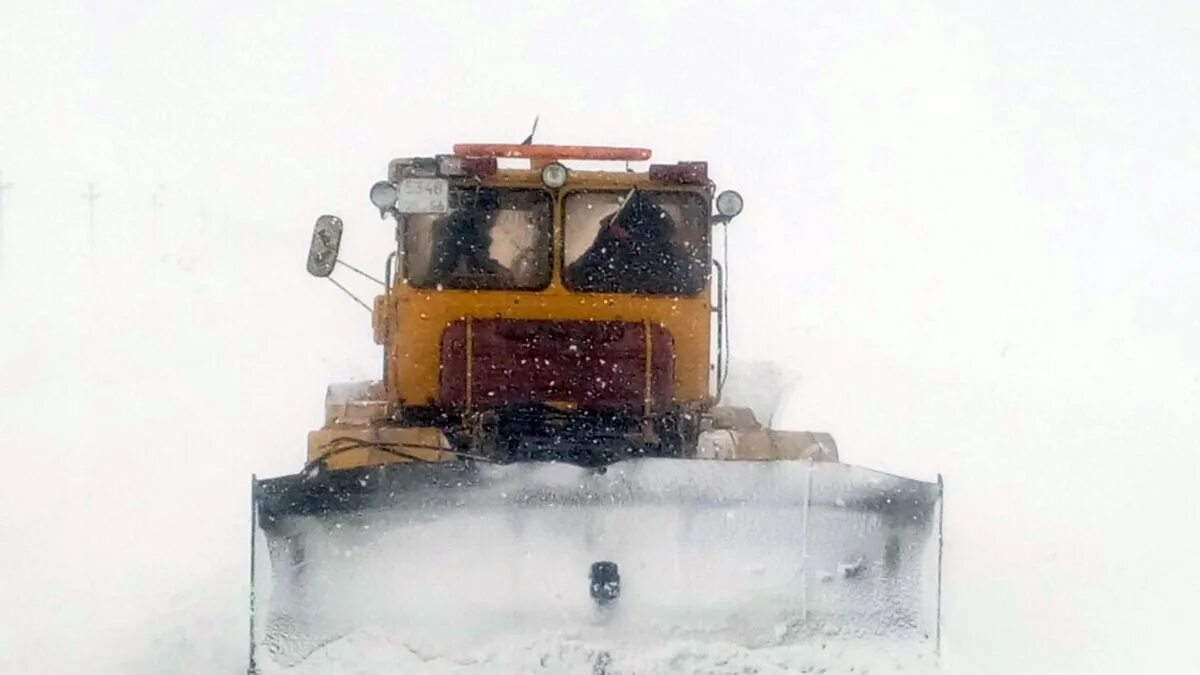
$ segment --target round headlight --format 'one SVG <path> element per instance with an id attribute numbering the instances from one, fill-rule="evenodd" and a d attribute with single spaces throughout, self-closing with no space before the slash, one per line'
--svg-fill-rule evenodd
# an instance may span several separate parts
<path id="1" fill-rule="evenodd" d="M 562 187 L 567 182 L 568 176 L 568 171 L 566 167 L 558 163 L 552 163 L 543 167 L 541 175 L 543 184 L 548 187 L 554 189 Z"/>
<path id="2" fill-rule="evenodd" d="M 742 211 L 744 204 L 743 199 L 740 194 L 732 190 L 727 190 L 720 193 L 716 199 L 716 207 L 719 214 L 728 218 L 736 217 Z"/>
<path id="3" fill-rule="evenodd" d="M 383 213 L 395 206 L 398 196 L 397 188 L 393 183 L 386 181 L 379 181 L 372 186 L 370 190 L 370 201 Z"/>

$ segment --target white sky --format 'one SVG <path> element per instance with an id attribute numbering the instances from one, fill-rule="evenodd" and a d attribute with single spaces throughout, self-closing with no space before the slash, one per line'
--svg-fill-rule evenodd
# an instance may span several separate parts
<path id="1" fill-rule="evenodd" d="M 226 449 L 231 475 L 285 471 L 301 455 L 303 426 L 319 423 L 321 383 L 370 375 L 378 362 L 362 310 L 303 275 L 303 252 L 314 216 L 333 211 L 347 221 L 346 258 L 376 268 L 389 234 L 365 197 L 391 157 L 446 152 L 454 141 L 520 141 L 536 113 L 542 142 L 650 145 L 662 161 L 706 159 L 719 186 L 741 190 L 748 207 L 733 226 L 733 339 L 737 357 L 777 361 L 798 377 L 784 421 L 834 431 L 849 461 L 922 476 L 948 474 L 950 646 L 981 671 L 1029 670 L 1035 656 L 1051 671 L 1105 663 L 1135 670 L 1172 663 L 1186 633 L 1175 603 L 1197 597 L 1195 526 L 1191 494 L 1200 429 L 1200 226 L 1200 128 L 1200 18 L 1191 3 L 575 3 L 242 3 L 200 4 L 7 2 L 0 9 L 0 165 L 4 183 L 4 314 L 21 326 L 0 342 L 0 449 L 12 457 L 4 539 L 28 544 L 31 486 L 18 477 L 48 468 L 25 444 L 49 427 L 76 440 L 97 432 L 54 411 L 82 397 L 103 404 L 105 386 L 140 361 L 149 387 L 160 381 L 154 363 L 172 361 L 173 323 L 147 351 L 105 350 L 95 357 L 112 369 L 50 355 L 52 335 L 102 340 L 88 315 L 121 336 L 122 321 L 141 322 L 160 278 L 142 269 L 147 240 L 172 250 L 229 251 L 227 264 L 200 256 L 212 317 L 236 305 L 239 325 L 188 325 L 195 353 L 251 354 L 263 339 L 286 341 L 313 363 L 218 356 L 201 367 L 233 397 L 252 398 L 258 438 L 286 428 L 286 441 L 263 456 Z M 130 294 L 123 313 L 70 314 L 90 303 L 84 191 L 96 182 L 101 268 Z M 107 439 L 55 471 L 78 483 L 138 460 Z M 181 388 L 155 410 L 231 408 L 216 391 Z M 174 477 L 192 462 L 175 457 L 152 469 Z M 164 205 L 159 232 L 152 229 L 151 195 L 158 190 Z M 184 384 L 199 367 L 187 361 L 176 375 Z M 66 495 L 63 503 L 87 508 L 92 497 Z M 70 551 L 68 535 L 41 534 Z"/>

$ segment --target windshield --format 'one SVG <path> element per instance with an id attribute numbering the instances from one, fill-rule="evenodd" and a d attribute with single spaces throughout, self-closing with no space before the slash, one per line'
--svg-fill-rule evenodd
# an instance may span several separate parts
<path id="1" fill-rule="evenodd" d="M 573 291 L 669 295 L 695 295 L 704 288 L 708 272 L 708 202 L 702 195 L 690 192 L 618 191 L 588 191 L 569 194 L 564 203 L 564 284 Z"/>
<path id="2" fill-rule="evenodd" d="M 410 285 L 420 288 L 482 289 L 513 289 L 534 290 L 547 287 L 551 275 L 551 202 L 548 194 L 539 190 L 505 190 L 483 188 L 453 191 L 450 196 L 452 210 L 445 214 L 408 216 L 404 234 L 405 274 Z"/>

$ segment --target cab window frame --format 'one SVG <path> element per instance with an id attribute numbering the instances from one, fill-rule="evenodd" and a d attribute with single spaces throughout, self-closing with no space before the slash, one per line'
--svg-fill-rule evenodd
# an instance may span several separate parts
<path id="1" fill-rule="evenodd" d="M 640 185 L 610 186 L 606 185 L 593 187 L 583 186 L 570 187 L 559 192 L 558 199 L 558 225 L 556 229 L 560 237 L 556 259 L 556 283 L 569 293 L 583 295 L 620 295 L 655 298 L 694 298 L 703 296 L 712 283 L 712 198 L 705 190 L 671 186 L 650 186 Z M 592 193 L 626 194 L 633 189 L 646 193 L 671 194 L 685 194 L 697 199 L 701 205 L 699 248 L 692 258 L 701 269 L 697 287 L 693 293 L 655 293 L 644 291 L 616 291 L 577 289 L 568 284 L 567 280 L 568 219 L 568 202 L 574 195 Z M 582 254 L 571 263 L 578 261 Z"/>
<path id="2" fill-rule="evenodd" d="M 543 292 L 556 283 L 555 258 L 558 200 L 555 192 L 541 185 L 523 185 L 457 184 L 451 183 L 450 191 L 469 192 L 480 189 L 489 189 L 504 193 L 516 193 L 537 194 L 541 196 L 546 210 L 545 224 L 537 229 L 541 234 L 545 244 L 543 254 L 544 274 L 537 285 L 491 286 L 464 286 L 429 283 L 418 284 L 413 282 L 410 273 L 410 230 L 412 217 L 432 216 L 430 227 L 440 219 L 455 211 L 455 208 L 441 214 L 406 214 L 404 226 L 399 234 L 399 260 L 398 271 L 401 282 L 406 286 L 415 290 L 443 292 L 450 291 L 479 292 Z M 428 255 L 433 255 L 432 249 Z"/>

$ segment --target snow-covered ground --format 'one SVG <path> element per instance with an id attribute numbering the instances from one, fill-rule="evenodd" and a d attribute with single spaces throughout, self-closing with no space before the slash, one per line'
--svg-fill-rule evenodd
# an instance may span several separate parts
<path id="1" fill-rule="evenodd" d="M 8 624 L 0 657 L 4 672 L 163 672 L 235 672 L 245 664 L 249 475 L 294 472 L 306 429 L 319 422 L 324 381 L 369 376 L 376 355 L 365 334 L 367 314 L 300 270 L 305 228 L 297 224 L 291 243 L 250 236 L 243 251 L 197 245 L 191 271 L 130 246 L 120 268 L 94 272 L 70 249 L 63 252 L 65 274 L 38 286 L 12 284 L 4 295 L 3 313 L 27 318 L 6 329 L 1 409 L 4 451 L 12 457 L 0 503 L 6 546 L 0 602 L 28 620 Z M 916 373 L 861 345 L 835 348 L 805 340 L 821 358 L 778 367 L 779 425 L 833 430 L 847 460 L 927 478 L 938 469 L 947 475 L 946 652 L 941 668 L 954 672 L 1075 672 L 1114 663 L 1116 670 L 1170 662 L 1186 628 L 1167 609 L 1195 593 L 1187 561 L 1195 559 L 1195 543 L 1176 529 L 1179 515 L 1189 511 L 1186 449 L 1196 436 L 1188 406 L 1197 403 L 1194 383 L 1169 386 L 1171 374 L 1191 366 L 1184 360 L 1153 367 L 1159 355 L 1131 350 L 1141 369 L 1093 376 L 1113 387 L 1080 388 L 1067 400 L 1028 385 L 1023 369 L 993 382 Z M 404 671 L 419 662 L 423 672 L 515 672 L 536 664 L 550 672 L 591 672 L 597 659 L 611 659 L 609 673 L 866 672 L 927 672 L 936 664 L 886 645 L 837 638 L 749 651 L 731 644 L 666 643 L 647 649 L 600 644 L 563 633 L 514 636 L 456 656 L 425 661 L 403 638 L 365 631 L 326 646 L 299 673 Z M 750 380 L 762 381 L 761 366 L 742 366 Z M 63 633 L 79 636 L 70 649 L 60 649 Z M 1035 344 L 1013 346 L 1037 354 Z"/>
<path id="2" fill-rule="evenodd" d="M 532 13 L 512 8 L 373 10 L 350 16 L 330 8 L 123 9 L 85 3 L 19 6 L 0 7 L 0 56 L 11 66 L 0 92 L 0 183 L 6 184 L 0 317 L 0 673 L 236 673 L 245 666 L 249 477 L 295 471 L 308 429 L 319 423 L 325 383 L 373 377 L 378 361 L 366 313 L 328 285 L 304 276 L 302 261 L 313 217 L 330 210 L 347 220 L 347 259 L 378 267 L 388 236 L 364 196 L 394 154 L 444 152 L 454 141 L 520 138 L 540 111 L 542 141 L 651 144 L 665 161 L 707 158 L 720 185 L 740 188 L 748 207 L 732 228 L 734 349 L 743 364 L 772 362 L 777 425 L 833 431 L 847 461 L 946 483 L 946 644 L 941 666 L 896 655 L 890 646 L 832 639 L 747 652 L 733 645 L 677 643 L 630 651 L 561 633 L 524 635 L 428 663 L 398 636 L 357 633 L 315 655 L 311 672 L 517 672 L 593 672 L 601 650 L 609 652 L 611 673 L 886 672 L 1016 673 L 1183 672 L 1192 667 L 1192 617 L 1200 603 L 1194 495 L 1200 460 L 1200 292 L 1195 111 L 1200 109 L 1194 7 L 1016 6 L 941 8 L 880 4 L 722 10 L 714 6 L 589 8 L 553 2 Z M 96 245 L 89 250 L 83 191 L 98 182 Z M 545 35 L 581 53 L 554 52 Z"/>
<path id="3" fill-rule="evenodd" d="M 312 355 L 305 340 L 294 339 L 312 320 L 311 297 L 283 300 L 289 290 L 276 285 L 281 278 L 317 297 L 334 289 L 293 272 L 276 276 L 255 274 L 262 267 L 298 265 L 286 256 L 299 246 L 262 247 L 254 257 L 199 245 L 188 251 L 204 274 L 182 267 L 178 256 L 157 261 L 134 245 L 126 250 L 125 264 L 139 272 L 132 280 L 77 264 L 54 284 L 87 288 L 45 314 L 34 311 L 6 334 L 2 409 L 6 452 L 22 452 L 21 473 L 7 472 L 3 498 L 4 531 L 18 543 L 4 559 L 4 574 L 22 583 L 3 586 L 3 604 L 36 621 L 10 626 L 1 663 L 5 672 L 236 672 L 247 660 L 249 474 L 294 472 L 306 428 L 319 422 L 323 382 L 295 364 L 328 361 Z M 829 633 L 796 640 L 775 639 L 755 649 L 719 641 L 605 642 L 569 629 L 488 639 L 453 656 L 428 656 L 415 641 L 367 628 L 324 646 L 294 670 L 265 665 L 268 673 L 435 672 L 604 672 L 610 675 L 639 673 L 930 672 L 936 667 L 928 651 Z M 4 297 L 4 312 L 51 304 L 63 287 L 14 287 Z M 70 650 L 57 649 L 64 631 L 81 636 Z M 366 313 L 342 318 L 365 329 Z M 339 363 L 325 368 L 353 370 Z"/>

